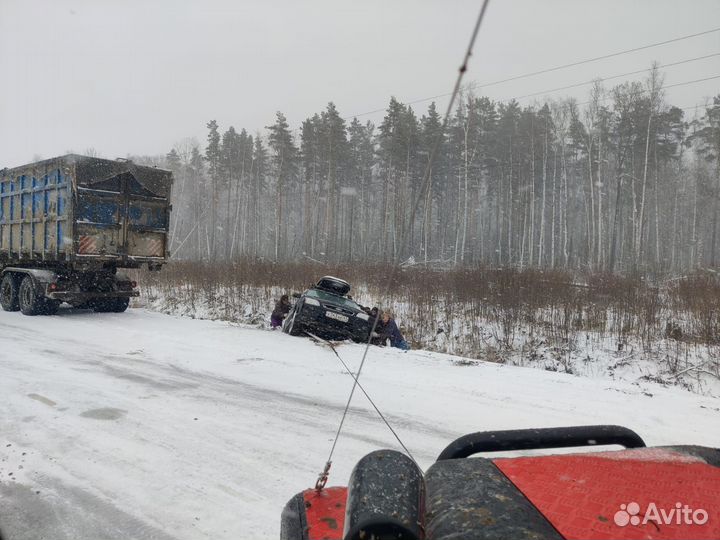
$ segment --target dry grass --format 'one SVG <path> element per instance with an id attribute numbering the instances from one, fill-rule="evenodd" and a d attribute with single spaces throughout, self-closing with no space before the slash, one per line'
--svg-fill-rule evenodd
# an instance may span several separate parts
<path id="1" fill-rule="evenodd" d="M 553 344 L 570 344 L 580 331 L 591 332 L 599 338 L 613 337 L 620 344 L 630 338 L 639 339 L 646 348 L 659 339 L 670 337 L 678 341 L 716 345 L 720 334 L 720 282 L 714 276 L 694 275 L 666 283 L 651 283 L 638 276 L 627 277 L 605 274 L 579 275 L 556 271 L 525 270 L 485 268 L 460 269 L 441 272 L 417 268 L 396 269 L 380 265 L 324 265 L 317 263 L 278 263 L 248 260 L 228 263 L 173 262 L 158 273 L 145 273 L 139 281 L 167 298 L 180 297 L 187 303 L 211 302 L 221 309 L 225 306 L 228 320 L 240 308 L 238 299 L 245 299 L 251 291 L 264 291 L 269 304 L 279 289 L 290 292 L 303 290 L 323 275 L 335 275 L 353 283 L 359 302 L 370 305 L 404 305 L 406 327 L 411 338 L 434 336 L 439 330 L 450 332 L 459 319 L 470 326 L 484 320 L 503 347 L 512 348 L 517 334 L 523 329 L 540 333 Z M 483 332 L 478 329 L 476 347 L 485 347 Z"/>

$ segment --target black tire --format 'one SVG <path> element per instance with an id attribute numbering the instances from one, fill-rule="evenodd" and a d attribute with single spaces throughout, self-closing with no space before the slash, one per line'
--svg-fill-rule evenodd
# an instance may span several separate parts
<path id="1" fill-rule="evenodd" d="M 0 305 L 4 311 L 10 312 L 19 310 L 18 283 L 16 278 L 10 273 L 5 274 L 0 282 Z"/>
<path id="2" fill-rule="evenodd" d="M 19 288 L 18 296 L 19 298 L 19 307 L 22 314 L 29 316 L 34 316 L 44 313 L 45 303 L 41 297 L 37 293 L 33 278 L 28 275 L 23 278 Z"/>

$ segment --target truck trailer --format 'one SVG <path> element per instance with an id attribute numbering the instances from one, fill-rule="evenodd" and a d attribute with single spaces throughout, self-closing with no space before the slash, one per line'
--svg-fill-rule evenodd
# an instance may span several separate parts
<path id="1" fill-rule="evenodd" d="M 100 312 L 122 312 L 127 309 L 130 298 L 139 295 L 137 284 L 117 270 L 147 267 L 150 271 L 159 270 L 169 256 L 167 242 L 169 226 L 170 200 L 173 179 L 171 171 L 135 164 L 128 160 L 110 160 L 69 154 L 62 156 L 0 171 L 0 304 L 5 311 L 21 311 L 24 315 L 54 314 L 62 302 Z"/>

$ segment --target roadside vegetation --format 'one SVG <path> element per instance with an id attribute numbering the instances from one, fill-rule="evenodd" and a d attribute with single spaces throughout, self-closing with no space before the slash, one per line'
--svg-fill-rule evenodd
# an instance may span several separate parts
<path id="1" fill-rule="evenodd" d="M 353 284 L 353 297 L 362 304 L 392 309 L 413 347 L 461 355 L 465 357 L 593 376 L 615 376 L 681 385 L 701 392 L 720 388 L 720 281 L 715 274 L 700 272 L 679 278 L 650 280 L 637 276 L 622 276 L 598 273 L 584 274 L 559 271 L 500 269 L 481 267 L 438 271 L 415 267 L 396 269 L 387 265 L 327 265 L 316 263 L 277 263 L 258 261 L 240 261 L 232 263 L 173 262 L 160 272 L 143 275 L 143 301 L 152 309 L 194 317 L 225 320 L 266 327 L 273 302 L 282 293 L 301 291 L 324 274 L 339 276 Z"/>

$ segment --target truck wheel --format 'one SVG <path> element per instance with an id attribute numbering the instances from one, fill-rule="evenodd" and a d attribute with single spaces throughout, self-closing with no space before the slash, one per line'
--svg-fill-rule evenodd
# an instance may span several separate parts
<path id="1" fill-rule="evenodd" d="M 18 294 L 20 311 L 25 315 L 32 316 L 40 314 L 44 312 L 45 303 L 43 301 L 36 292 L 32 276 L 25 276 L 20 285 Z"/>
<path id="2" fill-rule="evenodd" d="M 17 311 L 20 309 L 19 304 L 17 280 L 9 273 L 5 274 L 0 283 L 0 305 L 4 311 Z"/>

